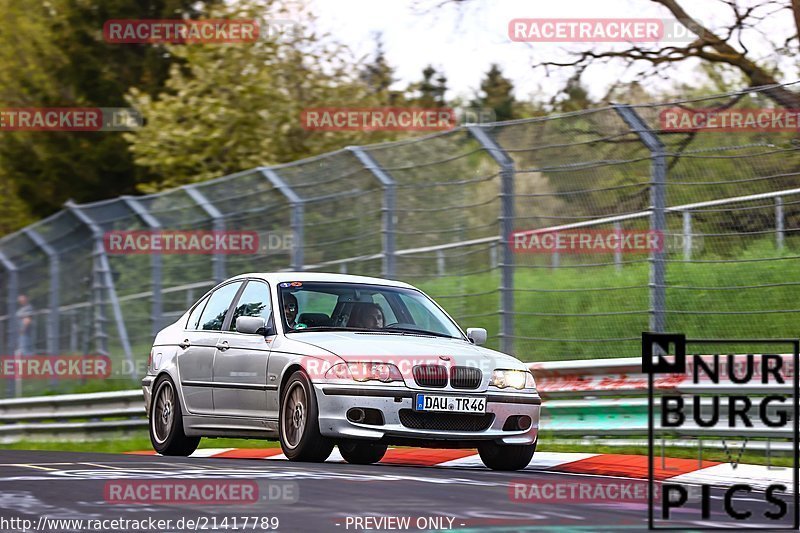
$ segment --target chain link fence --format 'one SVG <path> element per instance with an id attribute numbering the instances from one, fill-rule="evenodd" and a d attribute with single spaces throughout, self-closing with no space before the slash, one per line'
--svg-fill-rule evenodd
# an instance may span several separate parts
<path id="1" fill-rule="evenodd" d="M 305 270 L 389 277 L 414 283 L 439 301 L 463 327 L 486 327 L 490 336 L 489 347 L 509 352 L 526 361 L 637 356 L 641 331 L 681 331 L 692 337 L 797 337 L 799 275 L 795 270 L 800 253 L 800 154 L 796 130 L 764 127 L 677 129 L 666 122 L 670 113 L 706 109 L 729 113 L 773 107 L 763 88 L 663 105 L 619 105 L 556 116 L 468 126 L 411 140 L 351 148 L 285 165 L 259 168 L 149 196 L 125 197 L 83 205 L 68 203 L 63 211 L 0 240 L 0 346 L 8 353 L 51 354 L 109 354 L 120 387 L 128 387 L 142 374 L 154 333 L 171 322 L 218 281 L 243 272 Z M 103 242 L 110 231 L 257 231 L 260 247 L 251 254 L 111 254 Z M 642 249 L 575 247 L 572 237 L 656 235 L 660 245 Z M 23 393 L 76 390 L 80 382 L 26 384 Z M 29 298 L 33 318 L 29 330 L 20 336 L 22 295 Z M 545 243 L 545 234 L 573 243 L 565 248 L 529 245 Z"/>

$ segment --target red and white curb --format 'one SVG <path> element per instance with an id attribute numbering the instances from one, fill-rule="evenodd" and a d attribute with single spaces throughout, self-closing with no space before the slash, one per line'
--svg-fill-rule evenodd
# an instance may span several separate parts
<path id="1" fill-rule="evenodd" d="M 689 484 L 708 484 L 720 486 L 728 486 L 738 483 L 746 483 L 755 488 L 764 488 L 774 483 L 784 483 L 788 488 L 792 486 L 792 468 L 742 464 L 735 465 L 694 459 L 665 458 L 655 457 L 654 476 L 655 480 Z M 646 479 L 648 472 L 648 457 L 641 455 L 628 455 L 550 452 L 537 452 L 526 470 L 641 479 Z M 465 468 L 486 469 L 474 449 L 446 449 L 390 448 L 380 463 L 407 466 L 420 466 L 450 468 Z M 197 450 L 190 457 L 277 460 L 287 460 L 279 448 L 244 449 L 236 448 L 207 448 Z M 335 449 L 326 462 L 345 462 L 339 451 Z M 154 451 L 129 452 L 140 455 L 157 455 Z"/>

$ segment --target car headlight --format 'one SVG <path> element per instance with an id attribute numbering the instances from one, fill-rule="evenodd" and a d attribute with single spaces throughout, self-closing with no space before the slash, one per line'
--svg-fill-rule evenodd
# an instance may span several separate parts
<path id="1" fill-rule="evenodd" d="M 493 371 L 490 385 L 503 389 L 504 388 L 512 387 L 519 390 L 526 388 L 536 389 L 534 377 L 530 371 L 518 370 L 508 370 L 498 369 Z"/>
<path id="2" fill-rule="evenodd" d="M 326 379 L 351 379 L 360 382 L 373 381 L 380 381 L 386 383 L 397 381 L 404 381 L 398 368 L 394 365 L 389 363 L 375 362 L 350 362 L 348 363 L 339 363 L 330 368 L 325 375 Z"/>

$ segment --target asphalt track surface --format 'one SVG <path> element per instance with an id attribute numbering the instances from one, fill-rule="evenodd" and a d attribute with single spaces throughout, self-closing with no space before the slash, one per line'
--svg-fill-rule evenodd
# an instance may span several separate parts
<path id="1" fill-rule="evenodd" d="M 339 463 L 315 464 L 243 459 L 187 458 L 68 452 L 0 450 L 0 531 L 19 532 L 22 518 L 31 521 L 30 531 L 87 531 L 86 527 L 55 527 L 44 519 L 103 520 L 123 519 L 140 521 L 170 519 L 175 525 L 161 529 L 109 528 L 104 531 L 180 531 L 211 530 L 216 521 L 216 530 L 239 531 L 415 531 L 426 530 L 463 531 L 638 531 L 647 529 L 647 504 L 632 502 L 518 502 L 511 497 L 509 483 L 521 480 L 540 483 L 585 481 L 602 482 L 612 478 L 537 471 L 503 473 L 479 468 L 442 468 L 385 464 L 362 466 Z M 109 480 L 134 480 L 138 479 L 169 480 L 184 479 L 255 480 L 259 483 L 292 483 L 297 490 L 294 503 L 257 503 L 249 505 L 143 504 L 113 504 L 106 501 L 106 485 Z M 712 515 L 709 521 L 700 521 L 696 510 L 683 514 L 689 529 L 711 526 L 752 527 L 757 524 L 736 522 L 722 513 L 723 489 L 712 489 Z M 753 494 L 739 502 L 758 515 L 772 507 L 763 502 L 763 495 Z M 253 527 L 254 519 L 243 528 L 242 518 L 234 530 L 233 517 L 277 518 L 278 527 Z M 398 528 L 396 523 L 373 521 L 381 517 L 410 517 L 409 527 Z M 195 527 L 177 527 L 180 518 L 196 520 Z M 359 524 L 357 518 L 374 520 Z"/>

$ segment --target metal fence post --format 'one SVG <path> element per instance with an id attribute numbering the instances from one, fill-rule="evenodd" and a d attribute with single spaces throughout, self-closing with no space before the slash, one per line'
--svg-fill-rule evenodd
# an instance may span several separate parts
<path id="1" fill-rule="evenodd" d="M 0 264 L 6 270 L 7 290 L 7 298 L 6 311 L 7 317 L 6 356 L 14 355 L 17 348 L 19 333 L 17 321 L 17 300 L 19 292 L 19 286 L 18 267 L 0 250 Z M 14 397 L 16 393 L 17 380 L 12 377 L 5 379 L 6 385 L 5 397 L 10 398 Z"/>
<path id="2" fill-rule="evenodd" d="M 554 246 L 555 251 L 552 252 L 551 257 L 551 268 L 558 268 L 560 265 L 560 254 L 557 246 Z M 558 233 L 554 233 L 553 235 L 556 241 L 558 241 Z"/>
<path id="3" fill-rule="evenodd" d="M 99 354 L 107 355 L 109 352 L 108 347 L 107 318 L 105 314 L 103 295 L 102 266 L 100 261 L 101 249 L 102 244 L 95 238 L 93 242 L 92 261 L 92 275 L 91 288 L 93 311 L 93 321 L 95 349 Z"/>
<path id="4" fill-rule="evenodd" d="M 394 278 L 396 271 L 396 250 L 395 233 L 396 191 L 396 181 L 384 170 L 380 166 L 374 158 L 360 147 L 353 146 L 348 148 L 371 174 L 378 179 L 383 188 L 382 223 L 382 251 L 383 255 L 382 276 L 388 278 Z"/>
<path id="5" fill-rule="evenodd" d="M 622 265 L 622 247 L 620 244 L 614 251 L 614 259 L 615 269 L 617 272 L 621 271 Z M 615 222 L 613 226 L 614 226 L 614 231 L 619 238 L 618 242 L 622 243 L 622 227 L 620 222 Z"/>
<path id="6" fill-rule="evenodd" d="M 500 337 L 502 351 L 514 355 L 514 259 L 512 244 L 512 236 L 514 229 L 514 176 L 515 172 L 514 161 L 482 127 L 477 125 L 468 125 L 467 130 L 498 164 L 501 168 L 500 172 L 501 188 L 500 192 L 501 208 L 498 219 L 500 224 L 500 235 L 503 253 L 501 266 L 500 305 L 501 330 Z"/>
<path id="7" fill-rule="evenodd" d="M 655 132 L 649 128 L 645 122 L 629 104 L 614 104 L 613 107 L 623 120 L 638 136 L 651 155 L 651 202 L 652 206 L 651 229 L 663 237 L 666 233 L 666 174 L 667 168 L 665 147 Z M 664 332 L 666 328 L 666 288 L 665 281 L 666 275 L 665 252 L 663 245 L 660 250 L 652 250 L 650 256 L 651 265 L 650 280 L 650 330 L 654 332 Z"/>
<path id="8" fill-rule="evenodd" d="M 184 185 L 182 188 L 190 197 L 212 220 L 212 226 L 214 231 L 225 231 L 225 224 L 223 214 L 211 203 L 206 198 L 194 185 Z M 214 253 L 212 256 L 212 265 L 213 277 L 216 283 L 220 283 L 225 280 L 225 254 Z"/>
<path id="9" fill-rule="evenodd" d="M 683 224 L 683 250 L 684 260 L 691 260 L 693 239 L 692 228 L 692 222 L 691 211 L 687 210 L 682 212 Z"/>
<path id="10" fill-rule="evenodd" d="M 291 267 L 295 270 L 302 271 L 304 266 L 304 200 L 279 176 L 275 170 L 262 166 L 259 170 L 275 189 L 279 191 L 289 202 L 292 208 L 290 225 L 291 224 L 293 235 L 293 248 L 292 263 Z"/>
<path id="11" fill-rule="evenodd" d="M 155 253 L 151 253 L 151 288 L 152 292 L 151 305 L 151 312 L 152 334 L 155 337 L 161 329 L 163 317 L 162 280 L 162 255 L 160 249 Z M 152 230 L 157 230 L 162 227 L 159 221 L 135 198 L 128 196 L 122 196 L 121 199 L 132 212 L 136 215 Z"/>
<path id="12" fill-rule="evenodd" d="M 73 309 L 69 311 L 70 323 L 70 336 L 69 347 L 70 353 L 74 354 L 78 352 L 79 342 L 78 335 L 79 337 L 79 329 L 77 320 L 76 316 L 77 310 Z"/>
<path id="13" fill-rule="evenodd" d="M 47 255 L 49 262 L 49 273 L 50 277 L 49 288 L 49 310 L 47 318 L 47 334 L 46 349 L 48 354 L 55 355 L 59 353 L 60 349 L 60 318 L 59 314 L 60 298 L 60 267 L 58 254 L 53 247 L 49 245 L 45 239 L 38 233 L 29 227 L 23 229 L 23 233 L 39 248 Z"/>
<path id="14" fill-rule="evenodd" d="M 784 217 L 783 198 L 779 196 L 775 198 L 775 208 L 776 230 L 776 245 L 778 250 L 782 250 L 784 246 L 784 229 L 785 222 Z"/>
<path id="15" fill-rule="evenodd" d="M 130 344 L 124 319 L 115 287 L 113 277 L 104 244 L 102 228 L 91 217 L 72 201 L 68 201 L 65 206 L 78 220 L 89 228 L 94 238 L 93 268 L 96 280 L 93 284 L 98 283 L 97 289 L 100 297 L 98 302 L 102 307 L 103 301 L 103 291 L 107 291 L 109 301 L 112 308 L 121 346 L 126 360 L 130 366 L 130 377 L 136 381 L 138 375 Z"/>

